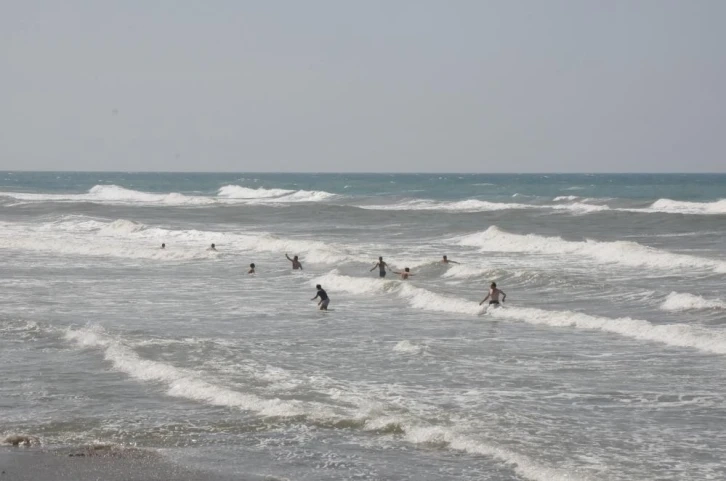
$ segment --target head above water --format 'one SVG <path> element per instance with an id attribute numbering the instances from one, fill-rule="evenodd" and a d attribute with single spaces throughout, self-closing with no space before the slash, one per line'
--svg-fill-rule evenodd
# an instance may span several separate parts
<path id="1" fill-rule="evenodd" d="M 321 285 L 319 284 L 317 284 L 316 286 L 316 290 L 317 288 L 318 290 L 322 289 Z"/>
<path id="2" fill-rule="evenodd" d="M 447 255 L 443 255 L 443 260 L 447 261 L 445 260 L 447 260 Z"/>
<path id="3" fill-rule="evenodd" d="M 215 244 L 213 242 L 211 245 L 211 248 L 215 248 Z"/>
<path id="4" fill-rule="evenodd" d="M 165 243 L 162 243 L 161 246 L 162 249 L 165 248 Z"/>
<path id="5" fill-rule="evenodd" d="M 298 256 L 296 254 L 293 258 L 294 260 L 298 260 Z"/>
<path id="6" fill-rule="evenodd" d="M 381 256 L 379 256 L 378 260 L 381 261 L 383 261 L 383 257 Z"/>
<path id="7" fill-rule="evenodd" d="M 490 286 L 492 288 L 496 288 L 497 286 L 496 282 L 492 282 Z"/>
<path id="8" fill-rule="evenodd" d="M 249 267 L 254 269 L 255 268 L 255 264 L 253 263 L 252 263 L 249 265 L 251 266 Z"/>
<path id="9" fill-rule="evenodd" d="M 405 267 L 404 271 L 407 272 L 411 271 L 410 270 L 409 267 Z"/>

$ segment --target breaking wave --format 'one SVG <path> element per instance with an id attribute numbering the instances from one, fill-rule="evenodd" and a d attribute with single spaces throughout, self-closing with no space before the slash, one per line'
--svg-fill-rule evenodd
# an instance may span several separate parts
<path id="1" fill-rule="evenodd" d="M 684 254 L 678 254 L 646 246 L 630 241 L 598 241 L 594 240 L 576 241 L 568 241 L 558 237 L 548 237 L 532 234 L 523 235 L 509 233 L 491 225 L 487 230 L 458 238 L 453 240 L 459 245 L 478 247 L 483 251 L 506 252 L 520 252 L 570 256 L 575 255 L 588 258 L 602 264 L 617 264 L 630 267 L 643 267 L 667 270 L 680 270 L 684 268 L 707 270 L 726 274 L 726 261 L 705 258 Z"/>
<path id="2" fill-rule="evenodd" d="M 726 354 L 726 334 L 706 331 L 695 326 L 683 324 L 665 324 L 657 325 L 645 320 L 627 318 L 610 318 L 590 315 L 572 311 L 557 311 L 532 308 L 507 306 L 506 308 L 492 309 L 489 315 L 498 318 L 509 319 L 534 324 L 556 327 L 570 327 L 614 333 L 631 338 L 661 343 L 672 346 L 694 348 L 704 352 L 719 354 Z M 408 302 L 411 307 L 429 311 L 473 315 L 483 313 L 477 302 L 459 298 L 444 296 L 409 284 L 404 281 L 381 281 L 377 279 L 359 278 L 341 275 L 335 270 L 309 283 L 313 284 L 323 284 L 327 291 L 343 291 L 355 294 L 390 293 Z"/>
<path id="3" fill-rule="evenodd" d="M 709 215 L 726 214 L 726 199 L 710 202 L 697 202 L 679 201 L 668 199 L 659 199 L 653 203 L 650 207 L 644 210 L 651 212 L 656 212 L 680 214 L 694 214 Z"/>
<path id="4" fill-rule="evenodd" d="M 726 302 L 719 300 L 709 300 L 697 295 L 683 293 L 671 292 L 660 306 L 660 310 L 679 312 L 693 310 L 722 310 L 726 309 Z"/>

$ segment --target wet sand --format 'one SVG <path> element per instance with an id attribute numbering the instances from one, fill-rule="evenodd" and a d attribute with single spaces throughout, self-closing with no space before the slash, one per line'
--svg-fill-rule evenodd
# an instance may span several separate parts
<path id="1" fill-rule="evenodd" d="M 261 477 L 246 477 L 222 475 L 218 473 L 204 472 L 174 464 L 156 452 L 149 450 L 126 449 L 122 450 L 110 449 L 79 448 L 75 449 L 61 448 L 52 450 L 32 447 L 0 447 L 0 481 L 168 481 L 173 480 L 188 481 L 218 480 L 223 481 L 265 479 Z"/>

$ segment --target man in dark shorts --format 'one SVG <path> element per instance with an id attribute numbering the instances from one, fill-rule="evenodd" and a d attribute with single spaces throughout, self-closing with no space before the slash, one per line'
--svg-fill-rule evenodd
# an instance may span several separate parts
<path id="1" fill-rule="evenodd" d="M 327 310 L 330 300 L 326 292 L 322 288 L 319 283 L 316 287 L 317 291 L 317 295 L 310 300 L 316 300 L 319 296 L 320 300 L 318 303 L 320 310 Z"/>
<path id="2" fill-rule="evenodd" d="M 388 266 L 386 262 L 384 262 L 382 257 L 378 257 L 378 262 L 373 266 L 375 267 L 371 268 L 369 272 L 374 270 L 379 267 L 379 277 L 383 278 L 384 277 L 386 276 L 386 269 Z"/>
<path id="3" fill-rule="evenodd" d="M 478 304 L 481 305 L 486 301 L 491 298 L 489 304 L 497 307 L 500 305 L 499 299 L 500 293 L 502 296 L 502 304 L 506 298 L 506 293 L 497 288 L 496 282 L 492 282 L 490 286 L 490 290 L 486 297 Z"/>

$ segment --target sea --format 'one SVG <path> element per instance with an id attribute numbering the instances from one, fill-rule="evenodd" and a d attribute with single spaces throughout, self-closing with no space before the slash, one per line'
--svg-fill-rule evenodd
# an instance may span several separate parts
<path id="1" fill-rule="evenodd" d="M 100 443 L 156 451 L 174 463 L 241 479 L 294 480 L 417 480 L 555 481 L 726 480 L 726 175 L 393 174 L 0 172 L 0 438 L 13 434 L 33 435 L 44 448 Z M 493 281 L 508 296 L 500 308 L 479 305 Z M 328 313 L 317 309 L 315 284 L 321 284 L 331 299 Z M 380 255 L 391 269 L 383 279 L 374 267 Z M 304 270 L 293 271 L 286 255 L 298 255 Z M 394 273 L 407 267 L 413 275 L 406 281 Z"/>

